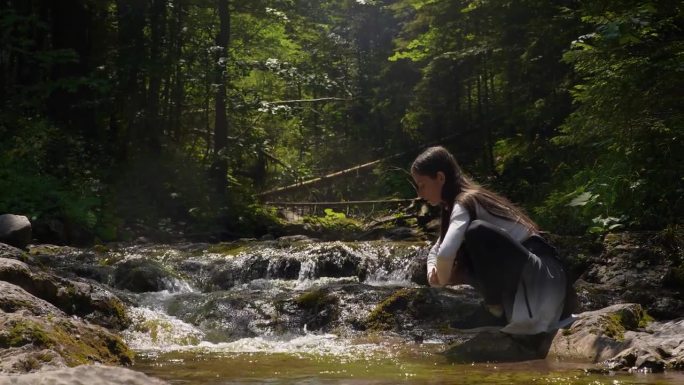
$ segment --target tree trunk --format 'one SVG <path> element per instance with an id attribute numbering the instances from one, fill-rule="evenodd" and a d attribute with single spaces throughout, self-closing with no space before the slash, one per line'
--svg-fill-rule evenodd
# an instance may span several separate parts
<path id="1" fill-rule="evenodd" d="M 485 148 L 484 155 L 485 167 L 491 172 L 495 172 L 494 164 L 493 145 L 493 137 L 491 125 L 492 125 L 492 113 L 489 88 L 489 76 L 487 54 L 485 53 L 482 57 L 482 74 L 484 90 L 484 117 L 483 126 L 485 133 Z"/>
<path id="2" fill-rule="evenodd" d="M 218 9 L 220 21 L 220 26 L 216 41 L 217 48 L 215 60 L 215 83 L 217 86 L 215 97 L 215 115 L 214 138 L 214 163 L 212 169 L 215 183 L 215 187 L 219 195 L 224 194 L 227 183 L 227 155 L 228 123 L 226 111 L 226 63 L 229 55 L 228 48 L 230 40 L 230 21 L 229 0 L 218 0 Z"/>
<path id="3" fill-rule="evenodd" d="M 53 50 L 71 50 L 76 56 L 73 62 L 55 64 L 52 68 L 51 79 L 56 82 L 89 76 L 92 43 L 93 14 L 81 1 L 72 0 L 50 2 L 50 30 Z M 48 115 L 57 121 L 65 123 L 65 127 L 79 131 L 92 136 L 95 125 L 95 118 L 92 109 L 84 108 L 82 101 L 92 99 L 91 92 L 86 86 L 80 85 L 73 90 L 66 87 L 57 87 L 51 92 L 47 102 Z"/>
<path id="4" fill-rule="evenodd" d="M 473 119 L 473 110 L 472 89 L 472 81 L 471 79 L 467 79 L 467 113 L 468 125 L 472 125 Z"/>
<path id="5" fill-rule="evenodd" d="M 181 32 L 183 28 L 183 13 L 184 15 L 183 1 L 179 0 L 175 0 L 174 7 L 174 20 L 171 34 L 174 40 L 173 49 L 173 55 L 175 66 L 170 100 L 169 103 L 169 125 L 170 133 L 178 143 L 182 143 L 184 139 L 184 135 L 181 131 L 181 118 L 184 94 L 184 82 L 181 62 L 183 41 Z"/>
<path id="6" fill-rule="evenodd" d="M 145 132 L 147 148 L 157 155 L 161 149 L 162 129 L 159 117 L 160 96 L 161 80 L 163 72 L 163 64 L 162 51 L 161 47 L 165 29 L 166 13 L 166 0 L 154 0 L 150 9 L 150 46 L 149 69 L 150 76 L 147 97 L 147 102 L 148 110 L 146 116 L 146 128 Z"/>
<path id="7" fill-rule="evenodd" d="M 110 122 L 112 141 L 116 143 L 117 157 L 122 162 L 129 157 L 130 150 L 137 145 L 136 141 L 138 137 L 141 126 L 138 115 L 138 106 L 144 105 L 144 95 L 142 91 L 141 67 L 144 47 L 145 7 L 143 2 L 135 0 L 117 0 L 116 4 L 117 10 L 118 39 L 117 74 L 119 86 L 115 93 L 114 110 Z"/>

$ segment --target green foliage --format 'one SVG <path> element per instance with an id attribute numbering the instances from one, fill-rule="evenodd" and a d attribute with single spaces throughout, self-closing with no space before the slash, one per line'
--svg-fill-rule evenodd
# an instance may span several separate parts
<path id="1" fill-rule="evenodd" d="M 601 199 L 601 195 L 590 188 L 595 184 L 590 184 L 579 188 L 569 193 L 559 192 L 552 192 L 545 200 L 542 205 L 535 207 L 534 212 L 539 219 L 540 224 L 546 228 L 558 233 L 571 234 L 580 234 L 584 232 L 603 234 L 607 232 L 623 228 L 628 218 L 624 216 L 616 217 L 609 214 L 607 210 L 606 199 Z"/>
<path id="2" fill-rule="evenodd" d="M 280 224 L 273 211 L 256 202 L 256 192 L 295 183 L 401 152 L 408 154 L 375 168 L 371 175 L 361 174 L 299 193 L 293 200 L 348 200 L 415 196 L 404 170 L 423 145 L 437 141 L 453 150 L 465 170 L 527 208 L 546 230 L 564 233 L 602 233 L 618 229 L 653 229 L 681 222 L 683 214 L 684 170 L 681 56 L 681 6 L 666 0 L 642 2 L 593 0 L 566 7 L 547 1 L 502 2 L 490 1 L 410 0 L 298 2 L 263 0 L 231 4 L 230 44 L 226 51 L 215 45 L 220 25 L 215 2 L 108 2 L 68 2 L 61 8 L 6 3 L 0 15 L 0 69 L 4 75 L 0 91 L 0 210 L 26 214 L 42 222 L 56 219 L 87 232 L 100 241 L 124 239 L 137 232 L 260 235 Z M 224 150 L 214 149 L 217 71 L 225 75 L 228 145 Z M 338 231 L 355 231 L 359 224 L 330 210 L 322 217 L 305 219 L 311 226 Z M 218 161 L 227 163 L 224 185 L 212 184 L 209 171 Z"/>
<path id="3" fill-rule="evenodd" d="M 335 212 L 333 209 L 328 208 L 324 209 L 325 216 L 307 216 L 303 218 L 303 222 L 311 226 L 318 232 L 326 234 L 334 234 L 339 237 L 343 237 L 355 235 L 363 231 L 363 227 L 361 223 L 355 219 L 349 218 L 342 212 Z"/>
<path id="4" fill-rule="evenodd" d="M 23 127 L 16 136 L 10 137 L 0 147 L 0 212 L 12 212 L 27 215 L 31 220 L 52 218 L 62 220 L 66 223 L 78 226 L 91 231 L 97 226 L 101 200 L 99 192 L 101 185 L 100 181 L 91 170 L 83 157 L 84 143 L 76 139 L 64 138 L 62 132 L 44 121 L 20 120 L 15 122 Z"/>
<path id="5" fill-rule="evenodd" d="M 665 37 L 676 32 L 675 19 L 681 16 L 681 10 L 666 2 L 653 2 L 642 4 L 618 1 L 605 8 L 599 8 L 590 3 L 581 10 L 582 20 L 595 28 L 595 32 L 579 37 L 564 57 L 584 80 L 575 86 L 572 95 L 579 106 L 562 125 L 560 135 L 553 139 L 561 151 L 583 153 L 581 157 L 572 162 L 575 174 L 571 176 L 574 185 L 567 183 L 557 190 L 560 194 L 584 194 L 588 199 L 580 200 L 585 221 L 590 218 L 596 225 L 588 227 L 590 231 L 601 232 L 623 225 L 632 228 L 660 228 L 681 218 L 684 209 L 681 198 L 684 191 L 682 175 L 684 160 L 682 156 L 681 138 L 684 119 L 677 91 L 684 85 L 676 65 L 682 45 L 681 40 L 669 40 Z"/>

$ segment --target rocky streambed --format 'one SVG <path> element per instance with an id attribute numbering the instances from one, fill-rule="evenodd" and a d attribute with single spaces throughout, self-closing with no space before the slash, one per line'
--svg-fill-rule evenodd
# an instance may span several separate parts
<path id="1" fill-rule="evenodd" d="M 185 383 L 210 383 L 208 379 L 220 374 L 233 378 L 234 384 L 265 381 L 257 376 L 235 383 L 237 374 L 227 368 L 267 372 L 271 382 L 290 383 L 288 377 L 268 372 L 272 366 L 284 366 L 273 373 L 304 365 L 290 361 L 305 356 L 317 363 L 315 383 L 346 377 L 344 373 L 334 373 L 336 366 L 350 362 L 366 365 L 394 351 L 392 365 L 378 363 L 374 370 L 387 369 L 389 377 L 397 368 L 427 357 L 446 365 L 546 359 L 544 362 L 573 363 L 573 368 L 600 371 L 667 372 L 674 376 L 663 383 L 676 383 L 684 378 L 675 374 L 684 369 L 684 257 L 681 233 L 611 233 L 600 243 L 574 238 L 555 238 L 576 277 L 583 312 L 572 326 L 553 334 L 531 338 L 508 336 L 490 328 L 466 331 L 452 328 L 450 325 L 478 310 L 480 298 L 468 285 L 440 289 L 426 287 L 424 277 L 427 243 L 398 241 L 322 242 L 304 237 L 285 237 L 269 241 L 240 241 L 222 244 L 178 243 L 172 244 L 110 245 L 81 249 L 51 245 L 30 245 L 26 251 L 0 244 L 0 374 L 13 376 L 0 381 L 35 381 L 37 374 L 52 373 L 61 380 L 99 373 L 100 378 L 112 378 L 109 383 L 156 383 L 155 380 L 131 369 L 77 365 L 121 365 L 171 381 L 193 378 Z M 197 368 L 181 374 L 174 371 L 190 362 L 211 362 L 213 366 Z M 478 380 L 473 383 L 527 383 L 528 380 Z M 440 372 L 431 365 L 413 371 L 427 376 Z M 380 383 L 378 379 L 359 383 Z"/>

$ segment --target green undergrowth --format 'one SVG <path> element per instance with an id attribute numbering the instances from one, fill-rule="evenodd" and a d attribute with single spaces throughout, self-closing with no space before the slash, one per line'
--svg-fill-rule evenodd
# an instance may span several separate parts
<path id="1" fill-rule="evenodd" d="M 327 208 L 324 210 L 325 216 L 308 216 L 303 218 L 303 222 L 311 227 L 315 232 L 322 233 L 324 239 L 326 234 L 332 234 L 338 237 L 342 237 L 349 236 L 360 233 L 364 230 L 363 224 L 360 221 L 347 217 L 344 213 L 336 212 L 333 209 Z"/>

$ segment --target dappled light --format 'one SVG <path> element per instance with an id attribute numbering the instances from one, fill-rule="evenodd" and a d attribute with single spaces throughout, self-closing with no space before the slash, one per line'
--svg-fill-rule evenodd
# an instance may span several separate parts
<path id="1" fill-rule="evenodd" d="M 682 62 L 684 6 L 673 0 L 498 1 L 494 0 L 59 0 L 0 0 L 0 373 L 0 384 L 65 383 L 101 381 L 105 384 L 484 384 L 684 384 L 684 119 Z"/>

